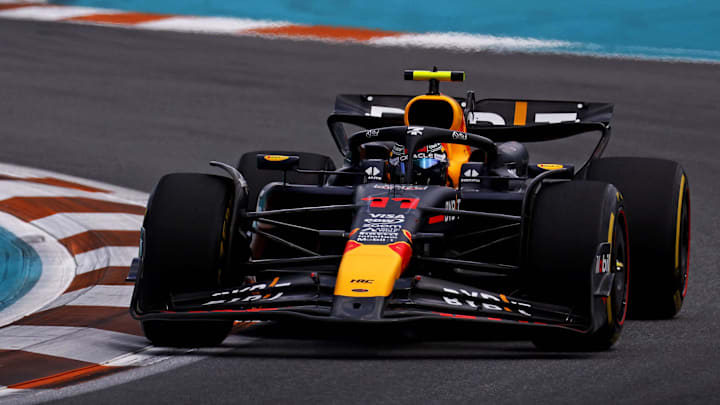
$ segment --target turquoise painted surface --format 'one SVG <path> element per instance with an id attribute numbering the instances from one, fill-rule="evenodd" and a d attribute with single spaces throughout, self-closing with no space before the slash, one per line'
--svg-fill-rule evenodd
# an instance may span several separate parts
<path id="1" fill-rule="evenodd" d="M 552 0 L 477 1 L 471 0 L 440 1 L 434 0 L 386 0 L 382 1 L 362 0 L 154 0 L 56 0 L 51 2 L 56 3 L 174 14 L 235 16 L 259 19 L 284 20 L 299 23 L 352 26 L 415 32 L 446 31 L 570 41 L 575 43 L 557 50 L 585 53 L 613 54 L 696 59 L 720 60 L 720 0 L 608 0 L 604 1 Z"/>
<path id="2" fill-rule="evenodd" d="M 36 283 L 40 277 L 42 269 L 41 259 L 32 247 L 3 228 L 0 227 L 0 310 L 12 304 L 28 292 Z"/>

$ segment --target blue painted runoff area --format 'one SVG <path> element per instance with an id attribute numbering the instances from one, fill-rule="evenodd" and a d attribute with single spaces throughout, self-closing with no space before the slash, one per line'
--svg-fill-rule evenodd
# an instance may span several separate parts
<path id="1" fill-rule="evenodd" d="M 226 16 L 288 21 L 298 23 L 372 28 L 396 31 L 423 32 L 461 32 L 499 36 L 568 41 L 571 45 L 557 50 L 570 52 L 662 58 L 697 59 L 720 61 L 720 0 L 609 0 L 603 1 L 547 0 L 482 1 L 470 0 L 439 1 L 431 0 L 243 0 L 50 0 L 54 4 L 76 5 L 170 14 Z"/>
<path id="2" fill-rule="evenodd" d="M 4 309 L 19 299 L 24 295 L 36 284 L 40 277 L 42 270 L 42 263 L 40 258 L 36 251 L 26 243 L 0 226 L 0 310 Z"/>

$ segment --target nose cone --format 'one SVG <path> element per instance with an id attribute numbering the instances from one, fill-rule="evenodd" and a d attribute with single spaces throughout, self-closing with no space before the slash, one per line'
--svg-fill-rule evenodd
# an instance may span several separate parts
<path id="1" fill-rule="evenodd" d="M 333 305 L 330 316 L 346 319 L 369 320 L 380 319 L 385 306 L 384 302 L 391 294 L 396 281 L 409 262 L 412 252 L 411 244 L 404 242 L 398 242 L 380 245 L 366 245 L 350 240 L 347 245 L 338 273 L 335 288 Z"/>
<path id="2" fill-rule="evenodd" d="M 394 284 L 408 263 L 412 252 L 411 244 L 404 242 L 398 242 L 386 245 L 366 245 L 353 241 L 348 241 L 347 247 L 340 265 L 336 282 L 334 294 L 349 297 L 385 297 L 391 294 Z"/>

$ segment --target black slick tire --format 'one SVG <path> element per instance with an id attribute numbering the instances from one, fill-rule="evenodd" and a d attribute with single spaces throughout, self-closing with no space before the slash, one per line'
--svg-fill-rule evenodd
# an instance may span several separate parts
<path id="1" fill-rule="evenodd" d="M 219 284 L 227 235 L 232 185 L 229 179 L 215 175 L 178 173 L 162 176 L 151 196 L 143 224 L 144 230 L 144 244 L 140 278 L 135 288 L 140 288 L 139 302 L 144 311 L 165 309 L 172 294 L 216 288 Z M 220 344 L 230 331 L 234 321 L 220 320 L 177 321 L 163 320 L 143 320 L 141 325 L 146 337 L 157 346 L 210 346 Z"/>
<path id="2" fill-rule="evenodd" d="M 690 228 L 690 190 L 687 175 L 677 162 L 661 159 L 628 157 L 614 157 L 595 160 L 589 167 L 586 178 L 613 183 L 624 195 L 630 232 L 631 264 L 633 270 L 631 281 L 633 288 L 630 296 L 629 313 L 631 317 L 643 319 L 664 319 L 673 317 L 681 310 L 687 291 L 689 270 Z"/>
<path id="3" fill-rule="evenodd" d="M 613 185 L 603 182 L 574 181 L 570 182 L 545 185 L 537 197 L 532 216 L 527 274 L 533 297 L 540 301 L 570 307 L 574 313 L 582 315 L 590 320 L 583 333 L 567 329 L 544 329 L 532 338 L 534 343 L 540 350 L 567 351 L 593 351 L 609 349 L 618 339 L 624 324 L 627 311 L 629 268 L 626 264 L 628 255 L 627 230 L 621 194 Z M 610 243 L 611 254 L 608 271 L 613 274 L 609 296 L 595 296 L 595 289 L 597 254 L 600 245 Z"/>

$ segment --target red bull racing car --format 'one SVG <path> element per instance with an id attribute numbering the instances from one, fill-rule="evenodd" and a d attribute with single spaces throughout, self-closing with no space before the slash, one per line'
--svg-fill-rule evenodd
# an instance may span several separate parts
<path id="1" fill-rule="evenodd" d="M 611 103 L 490 99 L 476 100 L 473 91 L 460 99 L 439 93 L 440 81 L 464 81 L 463 71 L 405 71 L 405 79 L 429 81 L 428 93 L 417 96 L 377 95 L 339 95 L 327 123 L 345 163 L 338 170 L 329 157 L 314 153 L 269 150 L 245 153 L 236 165 L 212 162 L 224 175 L 177 173 L 162 177 L 151 195 L 143 225 L 139 258 L 134 261 L 129 278 L 136 280 L 130 311 L 139 320 L 148 339 L 157 345 L 190 346 L 218 344 L 227 336 L 235 320 L 299 320 L 361 324 L 437 321 L 496 324 L 525 330 L 538 348 L 556 350 L 603 350 L 616 343 L 627 317 L 670 318 L 679 311 L 687 291 L 690 226 L 690 194 L 687 176 L 678 162 L 647 158 L 600 158 L 611 135 Z M 599 140 L 586 163 L 531 162 L 526 145 L 588 134 L 597 134 Z"/>

